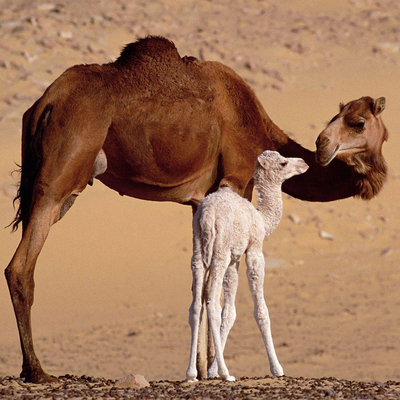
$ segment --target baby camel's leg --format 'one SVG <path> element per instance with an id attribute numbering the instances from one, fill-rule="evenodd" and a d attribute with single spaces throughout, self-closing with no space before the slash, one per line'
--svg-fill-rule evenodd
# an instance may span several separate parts
<path id="1" fill-rule="evenodd" d="M 220 332 L 221 322 L 221 308 L 220 301 L 222 284 L 229 260 L 214 259 L 211 264 L 211 282 L 208 301 L 207 299 L 207 309 L 209 321 L 213 337 L 215 350 L 215 356 L 218 367 L 218 374 L 223 380 L 234 381 L 234 377 L 229 375 L 229 372 L 226 366 L 223 355 L 223 349 Z"/>
<path id="2" fill-rule="evenodd" d="M 261 333 L 265 345 L 269 360 L 271 373 L 276 376 L 280 376 L 284 375 L 283 369 L 279 362 L 274 348 L 271 330 L 271 327 L 268 310 L 265 302 L 263 289 L 265 270 L 264 272 L 265 265 L 264 258 L 261 250 L 254 252 L 248 251 L 246 257 L 247 271 L 247 275 L 254 304 L 254 315 Z"/>
<path id="3" fill-rule="evenodd" d="M 189 310 L 189 322 L 191 329 L 191 345 L 189 365 L 186 374 L 186 382 L 193 382 L 197 381 L 197 369 L 196 365 L 199 330 L 202 312 L 202 299 L 203 295 L 205 270 L 200 252 L 194 252 L 191 263 L 191 267 L 193 276 L 193 300 Z"/>
<path id="4" fill-rule="evenodd" d="M 222 318 L 220 332 L 222 350 L 224 350 L 229 333 L 236 319 L 236 312 L 235 301 L 238 285 L 238 274 L 239 262 L 230 264 L 224 276 L 223 282 L 224 298 L 224 306 L 222 312 Z M 218 365 L 215 357 L 208 371 L 208 377 L 213 378 L 218 377 Z"/>

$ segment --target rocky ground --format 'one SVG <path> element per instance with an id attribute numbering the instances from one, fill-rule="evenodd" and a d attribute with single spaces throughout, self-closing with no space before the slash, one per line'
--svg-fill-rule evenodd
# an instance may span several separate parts
<path id="1" fill-rule="evenodd" d="M 149 386 L 141 388 L 121 387 L 115 381 L 102 378 L 68 376 L 60 376 L 60 383 L 41 385 L 30 385 L 17 378 L 0 378 L 0 396 L 9 399 L 43 399 L 50 398 L 54 400 L 61 399 L 94 399 L 98 398 L 129 399 L 247 399 L 341 399 L 398 399 L 400 395 L 400 383 L 392 381 L 382 382 L 360 382 L 331 378 L 314 379 L 308 378 L 293 378 L 289 377 L 273 378 L 267 376 L 262 378 L 250 378 L 244 377 L 235 382 L 229 383 L 212 380 L 194 384 L 185 383 L 174 381 L 152 381 Z"/>

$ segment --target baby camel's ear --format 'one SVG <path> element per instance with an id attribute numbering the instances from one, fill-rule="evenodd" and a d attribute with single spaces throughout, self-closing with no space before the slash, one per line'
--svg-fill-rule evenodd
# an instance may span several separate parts
<path id="1" fill-rule="evenodd" d="M 262 154 L 258 156 L 257 159 L 260 165 L 265 169 L 266 169 L 266 159 L 264 155 Z"/>

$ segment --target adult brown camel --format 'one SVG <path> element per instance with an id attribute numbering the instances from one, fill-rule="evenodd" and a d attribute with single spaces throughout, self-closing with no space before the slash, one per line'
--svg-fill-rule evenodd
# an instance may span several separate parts
<path id="1" fill-rule="evenodd" d="M 381 152 L 382 143 L 387 139 L 387 131 L 380 117 L 386 100 L 363 97 L 344 106 L 318 138 L 316 155 L 293 141 L 272 122 L 249 86 L 231 69 L 217 62 L 200 61 L 192 57 L 180 57 L 173 43 L 161 37 L 148 37 L 126 46 L 117 60 L 113 63 L 74 66 L 62 74 L 23 116 L 21 180 L 18 193 L 19 207 L 13 226 L 15 230 L 22 221 L 22 239 L 5 273 L 17 321 L 23 356 L 22 377 L 31 382 L 47 382 L 56 379 L 44 372 L 34 351 L 31 327 L 31 308 L 34 297 L 34 272 L 36 261 L 52 225 L 62 217 L 76 198 L 95 177 L 121 194 L 148 200 L 177 202 L 190 205 L 195 209 L 205 195 L 220 186 L 228 186 L 243 196 L 251 198 L 253 166 L 257 156 L 267 149 L 278 150 L 284 157 L 302 157 L 310 167 L 306 173 L 289 180 L 284 184 L 284 191 L 300 199 L 311 201 L 330 201 L 353 196 L 370 199 L 380 191 L 386 176 L 386 165 Z"/>

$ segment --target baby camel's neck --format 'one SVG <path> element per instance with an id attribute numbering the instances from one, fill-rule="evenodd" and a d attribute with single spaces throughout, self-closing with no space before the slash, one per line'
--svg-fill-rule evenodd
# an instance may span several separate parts
<path id="1" fill-rule="evenodd" d="M 256 181 L 255 184 L 257 199 L 257 211 L 262 215 L 265 225 L 265 237 L 271 234 L 275 229 L 281 220 L 283 207 L 281 184 L 274 184 L 272 183 L 262 184 Z"/>

